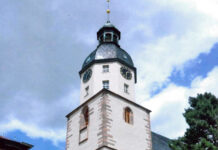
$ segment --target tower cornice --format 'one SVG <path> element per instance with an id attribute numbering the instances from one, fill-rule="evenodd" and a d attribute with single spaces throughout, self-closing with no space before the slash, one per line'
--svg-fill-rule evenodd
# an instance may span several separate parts
<path id="1" fill-rule="evenodd" d="M 137 69 L 133 66 L 130 65 L 124 61 L 120 60 L 122 59 L 116 58 L 112 58 L 108 59 L 104 59 L 94 60 L 90 63 L 81 69 L 79 72 L 80 78 L 82 74 L 83 73 L 90 67 L 94 64 L 102 63 L 113 62 L 117 62 L 121 63 L 121 64 L 126 66 L 133 70 L 135 74 L 135 80 L 134 78 L 136 84 L 137 82 Z"/>
<path id="2" fill-rule="evenodd" d="M 67 115 L 66 114 L 66 118 L 68 118 L 77 111 L 81 108 L 86 105 L 95 98 L 101 94 L 110 94 L 119 98 L 120 99 L 125 100 L 126 102 L 131 104 L 147 112 L 148 113 L 149 113 L 152 111 L 136 103 L 131 100 L 124 97 L 111 91 L 107 89 L 103 89 L 101 90 L 93 96 L 91 97 L 83 103 L 80 105 Z"/>

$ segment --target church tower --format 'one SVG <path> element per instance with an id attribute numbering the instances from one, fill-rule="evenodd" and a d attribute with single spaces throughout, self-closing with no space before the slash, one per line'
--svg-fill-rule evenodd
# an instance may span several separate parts
<path id="1" fill-rule="evenodd" d="M 109 20 L 110 9 L 107 10 L 108 16 L 108 20 L 104 26 L 97 32 L 97 39 L 99 43 L 97 47 L 84 61 L 81 71 L 79 72 L 81 81 L 80 96 L 80 105 L 65 117 L 67 117 L 67 127 L 66 150 L 152 150 L 152 146 L 150 124 L 150 110 L 147 109 L 135 103 L 135 85 L 137 81 L 136 69 L 131 58 L 127 52 L 120 47 L 119 42 L 121 38 L 121 33 Z"/>

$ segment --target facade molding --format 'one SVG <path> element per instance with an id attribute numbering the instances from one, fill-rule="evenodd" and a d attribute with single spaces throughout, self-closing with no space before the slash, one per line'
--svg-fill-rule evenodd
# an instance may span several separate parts
<path id="1" fill-rule="evenodd" d="M 93 96 L 86 101 L 76 108 L 71 112 L 67 115 L 66 114 L 66 118 L 68 118 L 74 113 L 79 110 L 79 109 L 87 104 L 91 101 L 96 97 L 103 93 L 107 93 L 113 95 L 122 99 L 123 100 L 124 100 L 129 103 L 132 104 L 137 107 L 144 110 L 145 111 L 149 113 L 152 111 L 132 101 L 117 94 L 107 89 L 103 89 L 101 90 Z"/>

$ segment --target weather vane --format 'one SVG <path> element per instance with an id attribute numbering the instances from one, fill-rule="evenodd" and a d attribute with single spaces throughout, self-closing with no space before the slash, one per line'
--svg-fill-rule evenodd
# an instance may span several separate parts
<path id="1" fill-rule="evenodd" d="M 107 23 L 110 23 L 110 0 L 107 0 L 108 4 L 107 13 Z"/>

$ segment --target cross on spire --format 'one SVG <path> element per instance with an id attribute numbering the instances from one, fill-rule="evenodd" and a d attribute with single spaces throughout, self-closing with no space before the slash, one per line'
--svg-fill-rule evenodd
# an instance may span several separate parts
<path id="1" fill-rule="evenodd" d="M 107 23 L 110 23 L 110 0 L 107 0 L 108 5 L 107 12 Z"/>

